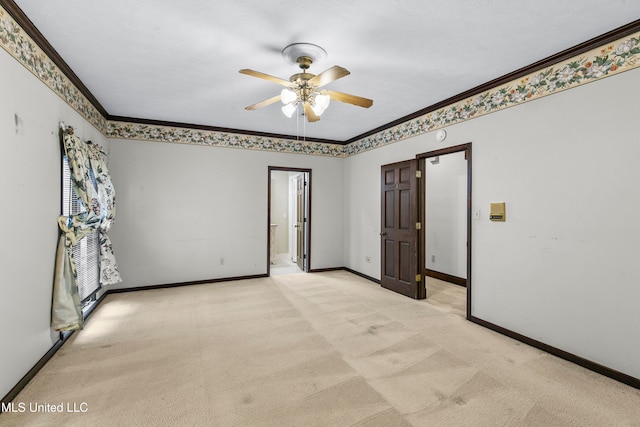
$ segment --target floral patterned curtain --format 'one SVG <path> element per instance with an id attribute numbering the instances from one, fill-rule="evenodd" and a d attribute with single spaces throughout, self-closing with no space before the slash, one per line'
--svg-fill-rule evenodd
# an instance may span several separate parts
<path id="1" fill-rule="evenodd" d="M 106 164 L 99 146 L 93 144 L 89 144 L 89 156 L 91 165 L 97 185 L 97 189 L 100 202 L 101 212 L 100 235 L 100 282 L 104 285 L 108 285 L 118 283 L 122 281 L 120 276 L 112 246 L 108 233 L 115 219 L 115 191 Z"/>
<path id="2" fill-rule="evenodd" d="M 70 128 L 63 136 L 63 144 L 71 174 L 71 179 L 74 190 L 87 209 L 78 215 L 60 216 L 58 222 L 61 232 L 56 258 L 52 310 L 52 327 L 59 332 L 83 328 L 83 318 L 77 284 L 77 275 L 72 246 L 84 237 L 97 229 L 100 230 L 101 273 L 100 280 L 102 284 L 113 284 L 121 281 L 111 244 L 107 233 L 115 217 L 115 192 L 105 163 L 98 146 L 81 142 Z M 95 187 L 91 176 L 92 172 L 96 183 Z"/>

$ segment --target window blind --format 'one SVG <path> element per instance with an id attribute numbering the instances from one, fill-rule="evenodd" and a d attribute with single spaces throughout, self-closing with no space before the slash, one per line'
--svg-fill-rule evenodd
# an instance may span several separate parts
<path id="1" fill-rule="evenodd" d="M 76 267 L 78 290 L 81 301 L 89 300 L 100 287 L 99 274 L 99 232 L 96 230 L 83 238 L 73 246 L 73 254 Z M 62 210 L 62 215 L 67 216 L 81 213 L 86 210 L 73 188 L 70 169 L 68 164 L 67 157 L 63 155 Z M 92 173 L 91 179 L 95 181 Z"/>

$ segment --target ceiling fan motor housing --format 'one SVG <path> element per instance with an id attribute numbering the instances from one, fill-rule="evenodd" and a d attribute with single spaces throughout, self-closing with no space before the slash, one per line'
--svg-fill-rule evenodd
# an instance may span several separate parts
<path id="1" fill-rule="evenodd" d="M 301 69 L 306 70 L 310 67 L 313 62 L 312 58 L 308 56 L 301 56 L 296 59 L 296 61 Z"/>

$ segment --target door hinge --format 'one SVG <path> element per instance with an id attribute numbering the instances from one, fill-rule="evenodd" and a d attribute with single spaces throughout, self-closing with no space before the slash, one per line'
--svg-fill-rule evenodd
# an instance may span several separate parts
<path id="1" fill-rule="evenodd" d="M 422 178 L 422 172 L 420 170 L 416 170 L 416 178 Z"/>
<path id="2" fill-rule="evenodd" d="M 421 230 L 422 226 L 421 222 L 417 222 L 416 225 L 416 230 Z"/>
<path id="3" fill-rule="evenodd" d="M 421 282 L 422 278 L 421 274 L 417 274 L 416 277 L 416 282 Z"/>

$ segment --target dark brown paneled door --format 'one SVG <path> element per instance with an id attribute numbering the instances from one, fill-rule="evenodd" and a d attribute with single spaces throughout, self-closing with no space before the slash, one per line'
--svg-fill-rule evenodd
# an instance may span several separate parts
<path id="1" fill-rule="evenodd" d="M 307 185 L 304 172 L 296 176 L 296 222 L 295 226 L 296 234 L 296 263 L 301 270 L 306 271 L 305 265 L 306 259 L 305 253 L 306 219 L 306 191 Z"/>
<path id="2" fill-rule="evenodd" d="M 418 288 L 420 281 L 418 277 L 418 262 L 417 185 L 416 171 L 417 167 L 417 159 L 381 166 L 381 252 L 382 256 L 381 269 L 381 283 L 383 287 L 415 299 L 419 298 Z"/>

